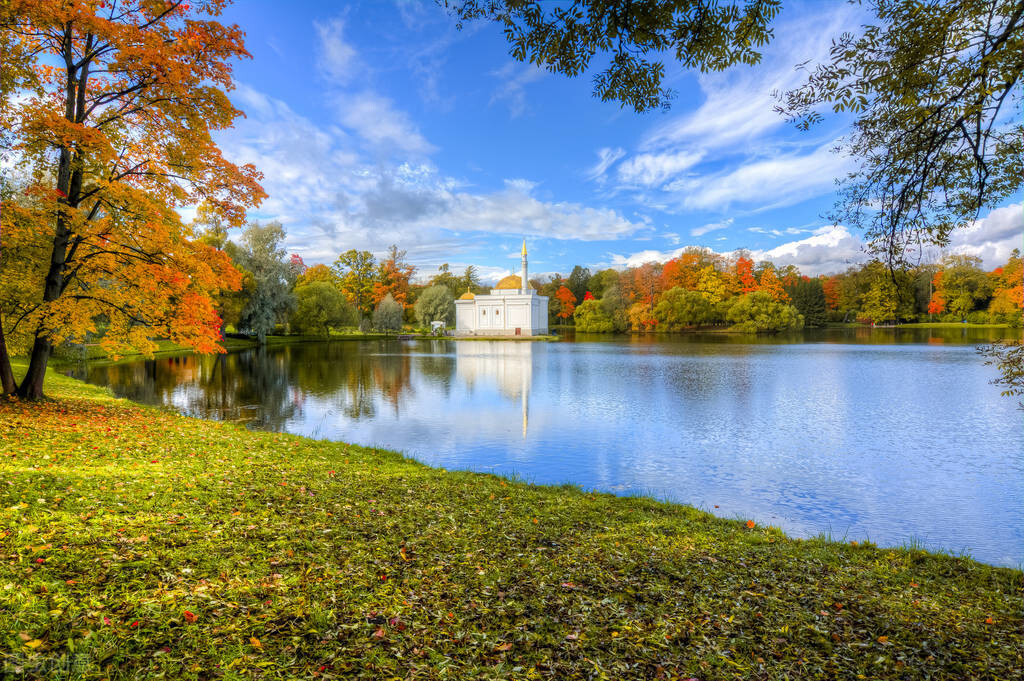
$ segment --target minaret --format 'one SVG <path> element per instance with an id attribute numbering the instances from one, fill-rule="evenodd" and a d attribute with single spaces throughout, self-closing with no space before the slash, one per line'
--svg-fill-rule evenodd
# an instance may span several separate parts
<path id="1" fill-rule="evenodd" d="M 525 294 L 529 292 L 530 290 L 528 279 L 527 252 L 525 238 L 524 238 L 521 251 L 521 293 Z"/>

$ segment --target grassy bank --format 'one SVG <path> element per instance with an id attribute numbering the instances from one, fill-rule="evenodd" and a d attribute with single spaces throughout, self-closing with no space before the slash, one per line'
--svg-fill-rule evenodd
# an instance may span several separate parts
<path id="1" fill-rule="evenodd" d="M 57 679 L 144 678 L 584 679 L 1023 678 L 1024 669 L 1024 574 L 955 557 L 821 541 L 798 541 L 752 522 L 723 520 L 684 506 L 513 482 L 492 476 L 431 469 L 391 453 L 199 421 L 113 399 L 101 390 L 51 373 L 46 389 L 54 399 L 40 404 L 0 403 L 0 677 Z"/>

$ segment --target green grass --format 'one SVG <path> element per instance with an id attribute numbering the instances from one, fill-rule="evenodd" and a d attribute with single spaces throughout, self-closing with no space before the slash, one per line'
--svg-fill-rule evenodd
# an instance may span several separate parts
<path id="1" fill-rule="evenodd" d="M 924 551 L 788 538 L 777 529 L 717 518 L 687 506 L 584 492 L 576 488 L 535 486 L 487 475 L 433 469 L 384 451 L 243 429 L 233 425 L 191 419 L 115 399 L 100 389 L 51 373 L 46 386 L 51 399 L 35 405 L 0 399 L 0 677 L 40 679 L 337 679 L 1010 679 L 1024 676 L 1024 573 Z"/>

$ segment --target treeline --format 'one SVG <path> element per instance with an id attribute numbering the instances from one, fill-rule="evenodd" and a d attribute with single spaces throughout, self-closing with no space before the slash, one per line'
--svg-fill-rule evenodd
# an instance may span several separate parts
<path id="1" fill-rule="evenodd" d="M 331 265 L 319 264 L 307 267 L 300 256 L 287 253 L 284 247 L 285 231 L 278 222 L 248 224 L 236 241 L 229 240 L 227 229 L 205 206 L 200 206 L 192 226 L 198 240 L 227 254 L 241 278 L 240 290 L 223 290 L 214 298 L 223 331 L 233 331 L 264 339 L 268 334 L 289 333 L 329 335 L 333 331 L 352 329 L 390 332 L 409 327 L 426 331 L 435 320 L 454 325 L 455 298 L 468 290 L 475 293 L 484 291 L 475 267 L 468 266 L 462 275 L 455 274 L 444 264 L 426 285 L 411 282 L 417 268 L 406 261 L 406 253 L 393 244 L 380 262 L 370 251 L 351 249 L 340 254 Z"/>
<path id="2" fill-rule="evenodd" d="M 1011 324 L 1021 326 L 1023 268 L 1019 251 L 1014 250 L 1006 264 L 990 272 L 982 270 L 980 257 L 953 254 L 936 263 L 891 272 L 882 262 L 872 261 L 831 276 L 808 277 L 792 264 L 781 268 L 768 261 L 755 262 L 742 253 L 730 258 L 696 246 L 664 264 L 650 263 L 622 270 L 606 269 L 593 273 L 587 268 L 577 265 L 566 279 L 559 274 L 544 282 L 534 282 L 542 295 L 549 296 L 549 316 L 552 324 L 574 324 L 578 332 L 677 331 L 708 326 L 729 326 L 739 331 L 766 332 L 837 322 L 855 322 L 879 324 L 931 321 Z"/>

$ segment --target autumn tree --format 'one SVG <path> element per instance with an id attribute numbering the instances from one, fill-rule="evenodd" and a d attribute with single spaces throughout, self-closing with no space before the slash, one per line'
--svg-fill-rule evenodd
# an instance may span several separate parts
<path id="1" fill-rule="evenodd" d="M 697 280 L 696 291 L 712 304 L 716 304 L 724 300 L 727 294 L 727 288 L 725 282 L 712 265 L 707 265 L 701 269 Z"/>
<path id="2" fill-rule="evenodd" d="M 1018 249 L 1014 249 L 1008 261 L 1004 266 L 996 268 L 990 275 L 993 292 L 992 299 L 988 308 L 989 313 L 994 316 L 994 320 L 1003 320 L 1013 326 L 1018 327 L 1022 325 L 1022 307 L 1024 307 L 1024 266 Z"/>
<path id="3" fill-rule="evenodd" d="M 827 310 L 832 311 L 839 309 L 840 299 L 840 291 L 839 280 L 837 276 L 830 276 L 822 280 L 822 286 Z"/>
<path id="4" fill-rule="evenodd" d="M 325 264 L 317 264 L 307 268 L 296 280 L 296 287 L 313 283 L 319 281 L 325 282 L 338 287 L 339 285 L 337 278 L 333 270 Z"/>
<path id="5" fill-rule="evenodd" d="M 28 204 L 5 204 L 0 226 L 5 245 L 45 241 L 37 298 L 17 313 L 19 332 L 29 334 L 32 347 L 28 371 L 17 392 L 27 398 L 41 398 L 44 372 L 55 343 L 83 338 L 103 321 L 102 345 L 112 352 L 130 347 L 151 351 L 153 336 L 164 336 L 200 351 L 217 351 L 220 323 L 211 296 L 240 282 L 225 254 L 195 240 L 175 209 L 205 201 L 232 226 L 242 224 L 246 209 L 264 197 L 254 167 L 234 165 L 223 157 L 211 134 L 230 126 L 239 113 L 224 93 L 232 87 L 232 61 L 246 56 L 241 29 L 215 22 L 226 0 L 85 2 L 78 0 L 7 0 L 4 9 L 4 42 L 15 44 L 12 63 L 5 58 L 3 83 L 17 82 L 23 90 L 15 100 L 5 93 L 0 126 L 8 135 L 21 172 L 31 180 L 25 192 L 34 199 Z"/>
<path id="6" fill-rule="evenodd" d="M 375 308 L 388 295 L 403 308 L 409 303 L 410 287 L 410 280 L 416 268 L 405 261 L 406 251 L 398 249 L 397 245 L 392 245 L 389 249 L 387 255 L 379 266 L 378 279 L 373 285 L 371 300 Z"/>
<path id="7" fill-rule="evenodd" d="M 640 112 L 655 108 L 667 108 L 674 94 L 664 83 L 666 55 L 672 55 L 683 67 L 716 72 L 738 63 L 757 64 L 761 56 L 757 49 L 771 40 L 770 22 L 781 9 L 780 0 L 747 0 L 743 3 L 714 0 L 674 0 L 670 2 L 632 2 L 628 0 L 581 0 L 571 3 L 547 3 L 540 0 L 443 0 L 443 5 L 461 21 L 490 20 L 501 25 L 513 58 L 572 78 L 590 70 L 595 58 L 604 65 L 593 77 L 593 95 L 604 101 L 614 101 Z"/>
<path id="8" fill-rule="evenodd" d="M 377 272 L 376 261 L 371 252 L 351 249 L 339 256 L 332 267 L 341 289 L 345 296 L 356 308 L 362 317 L 370 315 L 373 309 L 373 295 Z"/>
<path id="9" fill-rule="evenodd" d="M 789 301 L 789 296 L 786 292 L 781 281 L 777 275 L 774 267 L 765 267 L 761 273 L 757 289 L 766 293 L 776 300 L 783 302 Z"/>
<path id="10" fill-rule="evenodd" d="M 750 258 L 741 257 L 737 259 L 735 266 L 735 273 L 740 289 L 740 293 L 746 294 L 758 290 L 758 285 L 753 273 L 753 262 Z"/>
<path id="11" fill-rule="evenodd" d="M 560 310 L 556 316 L 564 321 L 574 314 L 577 298 L 569 288 L 563 285 L 559 287 L 555 294 L 555 296 L 560 305 Z"/>
<path id="12" fill-rule="evenodd" d="M 943 272 L 940 268 L 934 275 L 931 282 L 932 291 L 928 305 L 927 311 L 930 315 L 946 313 L 947 305 L 946 295 L 942 284 L 943 276 Z"/>

